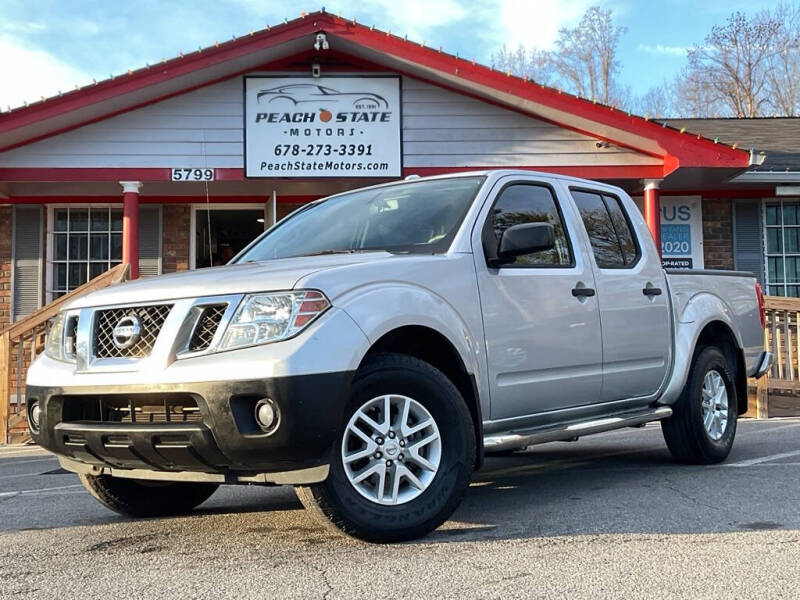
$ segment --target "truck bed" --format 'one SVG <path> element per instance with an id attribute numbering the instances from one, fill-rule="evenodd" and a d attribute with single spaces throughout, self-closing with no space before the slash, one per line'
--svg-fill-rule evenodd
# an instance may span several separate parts
<path id="1" fill-rule="evenodd" d="M 701 314 L 719 314 L 727 320 L 734 334 L 738 333 L 742 337 L 739 341 L 745 353 L 745 361 L 749 369 L 757 360 L 763 350 L 764 341 L 757 296 L 755 291 L 756 279 L 753 273 L 743 271 L 721 270 L 695 270 L 667 269 L 666 273 L 676 318 L 676 328 L 682 323 L 693 323 Z M 712 303 L 719 306 L 713 311 L 701 310 Z"/>

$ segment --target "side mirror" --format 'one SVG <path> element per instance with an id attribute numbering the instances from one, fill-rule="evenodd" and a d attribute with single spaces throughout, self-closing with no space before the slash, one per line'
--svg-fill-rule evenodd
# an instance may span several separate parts
<path id="1" fill-rule="evenodd" d="M 510 227 L 503 232 L 499 241 L 496 258 L 490 261 L 490 266 L 495 267 L 511 262 L 519 256 L 555 248 L 555 235 L 553 226 L 548 223 L 525 223 Z"/>

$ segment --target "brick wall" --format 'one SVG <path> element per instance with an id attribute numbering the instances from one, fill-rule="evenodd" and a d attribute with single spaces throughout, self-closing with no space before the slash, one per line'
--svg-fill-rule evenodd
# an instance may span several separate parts
<path id="1" fill-rule="evenodd" d="M 709 199 L 703 198 L 702 203 L 703 235 L 704 261 L 705 268 L 714 269 L 734 269 L 733 242 L 732 209 L 732 203 L 730 199 Z"/>
<path id="2" fill-rule="evenodd" d="M 190 240 L 190 213 L 191 209 L 189 205 L 164 205 L 162 215 L 162 273 L 169 273 L 179 271 L 189 270 Z"/>
<path id="3" fill-rule="evenodd" d="M 11 260 L 12 254 L 12 207 L 8 206 L 0 206 L 0 330 L 10 323 L 11 307 L 11 284 L 12 264 Z"/>

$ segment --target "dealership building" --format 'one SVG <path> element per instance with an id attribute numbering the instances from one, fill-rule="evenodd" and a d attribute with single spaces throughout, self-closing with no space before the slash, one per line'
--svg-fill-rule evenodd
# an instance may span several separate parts
<path id="1" fill-rule="evenodd" d="M 513 168 L 561 173 L 620 185 L 636 199 L 653 234 L 660 237 L 664 264 L 680 268 L 733 268 L 755 271 L 772 295 L 800 296 L 800 159 L 792 153 L 800 147 L 800 129 L 793 119 L 654 121 L 481 66 L 474 60 L 323 12 L 309 15 L 201 49 L 0 114 L 0 325 L 14 321 L 124 260 L 131 263 L 134 275 L 148 276 L 223 263 L 261 231 L 300 206 L 322 196 L 414 175 L 442 174 L 476 169 Z"/>

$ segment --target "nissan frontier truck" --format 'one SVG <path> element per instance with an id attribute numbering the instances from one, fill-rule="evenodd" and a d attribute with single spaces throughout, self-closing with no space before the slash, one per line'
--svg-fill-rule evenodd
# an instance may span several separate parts
<path id="1" fill-rule="evenodd" d="M 711 464 L 725 460 L 732 448 L 739 418 L 747 409 L 747 378 L 763 376 L 773 359 L 763 348 L 764 308 L 760 287 L 750 272 L 665 270 L 639 209 L 622 189 L 601 183 L 537 172 L 497 170 L 406 180 L 339 194 L 307 204 L 267 230 L 224 266 L 137 280 L 95 291 L 71 301 L 52 322 L 44 352 L 28 370 L 26 395 L 29 424 L 34 440 L 57 455 L 64 469 L 78 473 L 85 488 L 105 506 L 124 515 L 147 517 L 188 513 L 223 484 L 292 485 L 309 512 L 343 533 L 377 543 L 421 537 L 443 523 L 459 505 L 484 455 L 658 421 L 671 456 L 680 463 Z"/>

